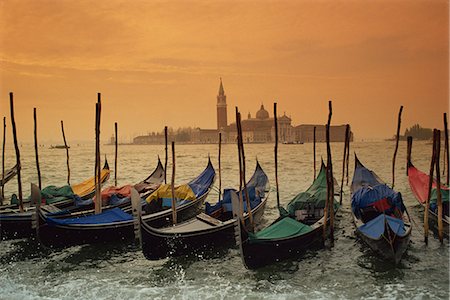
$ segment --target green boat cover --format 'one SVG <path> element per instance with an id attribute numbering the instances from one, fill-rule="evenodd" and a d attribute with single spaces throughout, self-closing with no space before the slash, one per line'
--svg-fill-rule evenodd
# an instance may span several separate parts
<path id="1" fill-rule="evenodd" d="M 285 217 L 271 225 L 272 226 L 267 227 L 260 231 L 255 234 L 249 233 L 249 237 L 250 241 L 254 242 L 266 240 L 270 240 L 277 239 L 293 237 L 302 235 L 312 231 L 311 227 L 307 225 L 297 221 L 289 217 Z"/>
<path id="2" fill-rule="evenodd" d="M 447 190 L 441 189 L 441 196 L 444 209 L 444 215 L 448 215 L 449 192 L 448 188 Z M 437 188 L 433 188 L 431 192 L 430 207 L 431 210 L 436 213 L 438 212 L 437 201 Z"/>
<path id="3" fill-rule="evenodd" d="M 73 199 L 75 196 L 72 189 L 70 185 L 66 185 L 61 187 L 52 186 L 48 186 L 41 190 L 41 198 L 44 199 L 46 204 L 50 204 L 69 199 Z"/>
<path id="4" fill-rule="evenodd" d="M 295 217 L 295 211 L 305 209 L 312 208 L 324 208 L 327 195 L 326 167 L 322 164 L 320 171 L 316 178 L 310 187 L 304 192 L 299 193 L 287 206 L 287 211 L 290 216 Z M 335 201 L 335 209 L 337 209 L 337 204 Z"/>
<path id="5" fill-rule="evenodd" d="M 441 189 L 441 197 L 443 202 L 448 202 L 449 200 L 449 190 L 447 190 Z M 431 192 L 431 196 L 430 203 L 437 203 L 437 188 L 433 188 Z"/>

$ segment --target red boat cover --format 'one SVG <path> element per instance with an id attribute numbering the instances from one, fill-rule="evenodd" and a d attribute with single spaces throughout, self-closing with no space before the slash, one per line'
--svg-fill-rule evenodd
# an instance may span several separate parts
<path id="1" fill-rule="evenodd" d="M 427 199 L 428 195 L 429 175 L 426 174 L 420 171 L 413 166 L 408 166 L 408 179 L 412 190 L 416 197 L 421 203 L 425 203 Z M 450 189 L 441 183 L 441 190 L 448 190 Z M 432 188 L 434 189 L 437 187 L 435 179 L 433 181 Z"/>
<path id="2" fill-rule="evenodd" d="M 131 195 L 131 190 L 132 186 L 130 185 L 124 185 L 126 186 L 118 187 L 112 186 L 107 188 L 101 192 L 102 204 L 103 205 L 107 205 L 110 197 L 115 194 L 116 195 L 120 198 L 130 197 Z M 93 200 L 95 201 L 95 196 Z"/>

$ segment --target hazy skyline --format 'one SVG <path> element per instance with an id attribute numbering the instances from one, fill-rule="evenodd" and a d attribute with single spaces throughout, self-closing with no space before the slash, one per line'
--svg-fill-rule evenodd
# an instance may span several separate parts
<path id="1" fill-rule="evenodd" d="M 160 131 L 164 126 L 216 128 L 216 97 L 222 76 L 228 104 L 228 124 L 234 121 L 234 107 L 238 106 L 245 117 L 249 111 L 253 116 L 262 102 L 272 115 L 272 102 L 277 101 L 279 113 L 285 112 L 293 118 L 293 125 L 309 123 L 325 124 L 327 117 L 327 100 L 333 100 L 333 124 L 351 123 L 356 139 L 390 138 L 395 132 L 399 106 L 404 105 L 402 131 L 416 123 L 426 127 L 442 127 L 442 112 L 448 111 L 449 87 L 448 37 L 449 33 L 449 1 L 124 1 L 53 1 L 3 0 L 0 4 L 0 99 L 1 115 L 8 118 L 8 135 L 11 136 L 9 114 L 9 91 L 14 92 L 16 117 L 20 141 L 27 142 L 33 139 L 33 106 L 38 108 L 39 140 L 62 140 L 59 120 L 64 120 L 67 141 L 94 140 L 94 121 L 97 92 L 102 92 L 102 140 L 108 139 L 113 132 L 115 120 L 119 123 L 119 136 L 123 138 L 152 131 Z"/>

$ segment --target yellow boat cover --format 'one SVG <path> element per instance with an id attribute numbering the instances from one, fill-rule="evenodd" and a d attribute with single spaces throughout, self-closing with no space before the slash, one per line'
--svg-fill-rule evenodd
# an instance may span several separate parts
<path id="1" fill-rule="evenodd" d="M 91 193 L 95 190 L 95 178 L 94 176 L 78 184 L 72 185 L 71 186 L 72 189 L 74 193 L 75 194 L 81 197 L 83 197 L 90 194 Z M 101 181 L 102 183 L 106 181 L 109 177 L 110 173 L 110 170 L 104 167 L 101 171 L 101 177 L 100 175 Z"/>
<path id="2" fill-rule="evenodd" d="M 161 186 L 147 197 L 146 200 L 149 204 L 152 201 L 160 199 L 172 199 L 172 194 L 171 185 L 169 184 L 162 184 Z M 175 198 L 178 200 L 195 200 L 196 196 L 189 185 L 188 184 L 185 184 L 175 187 Z"/>

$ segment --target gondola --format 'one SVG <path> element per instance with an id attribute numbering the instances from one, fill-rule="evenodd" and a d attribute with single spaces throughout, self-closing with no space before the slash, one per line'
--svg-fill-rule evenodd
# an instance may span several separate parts
<path id="1" fill-rule="evenodd" d="M 64 247 L 73 245 L 103 243 L 125 243 L 133 241 L 135 236 L 134 231 L 134 223 L 131 206 L 123 209 L 117 207 L 105 211 L 99 214 L 92 213 L 73 216 L 69 217 L 65 216 L 48 216 L 39 209 L 38 218 L 38 238 L 41 243 L 48 247 Z M 177 221 L 181 222 L 197 215 L 214 182 L 215 176 L 215 171 L 210 160 L 209 160 L 206 168 L 199 176 L 188 183 L 180 186 L 176 188 L 177 192 L 185 193 L 186 198 L 177 202 Z M 166 184 L 162 184 L 159 188 L 149 195 L 146 199 L 147 203 L 142 208 L 142 221 L 154 227 L 161 227 L 172 223 L 172 209 L 168 206 L 170 203 L 164 193 L 170 190 L 170 185 Z"/>
<path id="2" fill-rule="evenodd" d="M 368 246 L 385 259 L 396 264 L 398 264 L 407 248 L 410 240 L 411 232 L 411 222 L 405 206 L 404 206 L 401 194 L 388 187 L 374 172 L 364 167 L 355 154 L 355 171 L 351 186 L 352 200 L 352 214 L 357 234 Z"/>
<path id="3" fill-rule="evenodd" d="M 417 169 L 412 163 L 411 161 L 408 161 L 407 170 L 409 184 L 412 191 L 419 203 L 424 207 L 427 200 L 428 195 L 429 179 L 429 175 L 426 174 Z M 445 237 L 449 238 L 449 225 L 450 221 L 449 216 L 449 187 L 444 184 L 441 184 L 441 191 L 443 207 L 443 232 Z M 437 184 L 434 178 L 433 182 L 429 209 L 429 222 L 433 230 L 437 232 L 438 230 L 437 199 Z"/>
<path id="4" fill-rule="evenodd" d="M 206 203 L 205 211 L 201 213 L 194 218 L 182 223 L 172 226 L 163 227 L 158 229 L 145 222 L 140 222 L 141 226 L 142 250 L 146 259 L 155 260 L 167 257 L 171 257 L 194 254 L 207 254 L 219 248 L 225 248 L 235 245 L 234 228 L 236 221 L 232 214 L 231 197 L 231 192 L 238 192 L 233 189 L 224 189 L 223 198 L 214 205 L 210 205 Z M 247 186 L 252 212 L 253 224 L 258 224 L 264 212 L 265 207 L 269 194 L 269 183 L 268 178 L 258 162 L 254 174 L 248 182 Z M 246 211 L 244 217 L 246 226 L 250 228 L 249 215 Z"/>
<path id="5" fill-rule="evenodd" d="M 325 221 L 324 211 L 327 195 L 326 166 L 322 163 L 321 170 L 312 184 L 305 192 L 300 193 L 288 204 L 287 209 L 280 208 L 280 212 L 281 216 L 269 226 L 256 233 L 249 232 L 242 224 L 242 222 L 236 222 L 237 237 L 241 255 L 244 265 L 249 269 L 256 269 L 285 259 L 297 257 L 306 250 L 323 244 L 323 225 Z M 238 195 L 234 194 L 234 207 L 238 207 Z M 338 201 L 334 200 L 335 212 L 338 207 Z"/>
<path id="6" fill-rule="evenodd" d="M 62 145 L 56 145 L 54 146 L 52 145 L 48 148 L 51 149 L 70 149 L 70 146 Z"/>
<path id="7" fill-rule="evenodd" d="M 6 172 L 3 177 L 3 173 L 0 177 L 0 185 L 1 185 L 5 184 L 15 176 L 17 175 L 18 168 L 16 163 L 16 165 L 11 168 L 8 170 Z M 3 184 L 3 180 L 2 182 L 3 178 L 4 179 L 4 183 Z"/>
<path id="8" fill-rule="evenodd" d="M 40 192 L 41 201 L 47 203 L 40 207 L 42 213 L 51 216 L 56 215 L 60 218 L 68 217 L 74 214 L 88 214 L 93 212 L 94 203 L 92 198 L 86 198 L 88 195 L 92 197 L 95 191 L 95 178 L 89 178 L 83 182 L 64 189 L 69 191 L 60 201 L 56 201 L 57 197 L 46 199 L 47 192 Z M 0 223 L 2 239 L 21 238 L 34 236 L 35 232 L 33 228 L 33 216 L 35 213 L 35 206 L 28 206 L 25 212 L 20 213 L 18 209 L 10 210 L 5 210 L 0 212 Z M 160 160 L 158 158 L 158 164 L 154 171 L 145 179 L 135 185 L 136 189 L 141 193 L 146 194 L 157 188 L 164 181 L 164 169 Z M 126 207 L 130 206 L 130 200 L 125 198 L 118 199 L 116 196 L 115 203 L 111 202 L 104 205 L 106 210 L 112 207 Z M 107 161 L 106 161 L 101 174 L 102 184 L 109 178 L 110 171 Z M 75 192 L 80 193 L 83 198 L 76 194 Z"/>
<path id="9" fill-rule="evenodd" d="M 10 180 L 15 176 L 17 175 L 18 170 L 18 166 L 17 164 L 14 166 L 5 172 L 7 173 L 1 175 L 0 178 L 0 186 L 3 186 Z M 8 204 L 6 205 L 2 204 L 0 207 L 0 210 L 6 208 L 11 208 L 15 206 L 16 205 L 12 205 Z M 0 200 L 3 200 L 1 194 L 0 196 Z"/>
<path id="10" fill-rule="evenodd" d="M 107 209 L 113 207 L 126 207 L 131 205 L 130 196 L 130 191 L 132 187 L 136 189 L 139 194 L 143 197 L 145 197 L 159 187 L 164 180 L 165 170 L 158 156 L 157 166 L 148 177 L 136 184 L 132 185 L 126 185 L 118 187 L 114 186 L 108 187 L 101 191 L 102 205 L 103 209 Z M 78 201 L 71 206 L 65 206 L 64 208 L 58 207 L 55 208 L 50 205 L 41 206 L 41 210 L 47 213 L 51 213 L 61 215 L 67 215 L 71 213 L 77 213 L 81 211 L 85 214 L 93 212 L 94 208 L 94 203 L 95 197 L 82 201 Z M 95 188 L 92 192 L 95 193 Z"/>
<path id="11" fill-rule="evenodd" d="M 55 206 L 58 208 L 64 208 L 73 205 L 75 199 L 85 200 L 93 197 L 95 190 L 94 177 L 90 177 L 82 182 L 75 184 L 58 187 L 50 185 L 43 189 L 42 197 L 41 201 L 45 202 L 45 204 L 50 204 Z M 11 203 L 0 207 L 0 213 L 18 213 L 19 211 L 18 199 L 11 199 Z M 105 163 L 101 171 L 101 180 L 102 184 L 108 180 L 110 175 L 109 163 L 105 159 Z M 24 199 L 23 203 L 25 211 L 34 210 L 34 204 L 30 202 L 30 198 Z"/>
<path id="12" fill-rule="evenodd" d="M 17 204 L 13 204 L 7 207 L 2 207 L 0 210 L 0 239 L 6 239 L 25 238 L 33 236 L 35 231 L 32 228 L 32 224 L 33 214 L 35 214 L 35 207 L 33 201 L 28 201 L 24 203 L 24 211 L 20 212 Z M 65 210 L 71 207 L 77 208 L 76 201 L 83 201 L 88 197 L 93 195 L 94 187 L 94 178 L 92 177 L 78 184 L 70 186 L 66 186 L 59 188 L 52 186 L 45 188 L 47 192 L 45 197 L 41 195 L 40 201 L 47 203 L 45 206 L 48 211 Z M 101 177 L 102 183 L 106 182 L 109 178 L 110 170 L 106 160 L 102 170 Z M 81 208 L 86 209 L 86 207 Z"/>

